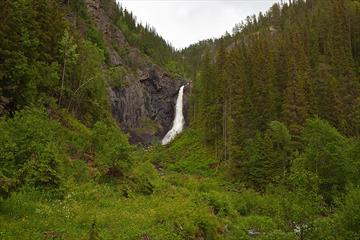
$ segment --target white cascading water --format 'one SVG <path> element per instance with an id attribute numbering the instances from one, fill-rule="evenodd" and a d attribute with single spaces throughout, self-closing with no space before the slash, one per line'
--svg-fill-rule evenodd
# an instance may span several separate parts
<path id="1" fill-rule="evenodd" d="M 179 91 L 176 103 L 176 110 L 172 128 L 170 129 L 162 140 L 162 145 L 165 145 L 171 142 L 176 136 L 177 135 L 182 132 L 185 121 L 184 122 L 183 109 L 183 94 L 184 86 L 181 86 L 180 90 Z"/>

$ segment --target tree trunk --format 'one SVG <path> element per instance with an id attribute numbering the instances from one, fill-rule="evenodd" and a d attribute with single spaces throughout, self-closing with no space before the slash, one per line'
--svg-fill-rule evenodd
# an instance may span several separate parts
<path id="1" fill-rule="evenodd" d="M 64 51 L 64 60 L 62 73 L 61 86 L 61 90 L 59 100 L 59 106 L 61 106 L 62 97 L 64 88 L 65 75 L 66 69 L 66 48 Z"/>

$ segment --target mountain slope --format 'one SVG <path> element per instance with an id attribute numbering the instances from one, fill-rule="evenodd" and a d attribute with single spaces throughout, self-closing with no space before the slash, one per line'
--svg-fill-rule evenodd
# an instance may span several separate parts
<path id="1" fill-rule="evenodd" d="M 15 0 L 0 2 L 0 115 L 0 201 L 0 239 L 7 239 L 240 239 L 279 240 L 360 239 L 360 142 L 358 128 L 359 114 L 354 110 L 359 92 L 359 1 L 323 0 L 293 1 L 289 4 L 274 5 L 268 13 L 248 18 L 246 24 L 239 24 L 233 34 L 213 41 L 203 41 L 178 54 L 150 27 L 137 25 L 133 15 L 117 6 L 113 0 L 60 1 L 54 0 Z M 163 146 L 155 143 L 171 120 L 168 108 L 176 98 L 176 89 L 184 81 L 173 76 L 182 72 L 193 78 L 192 87 L 185 89 L 189 97 L 191 121 L 187 129 L 170 144 Z M 130 132 L 133 142 L 154 143 L 151 147 L 132 146 L 118 125 Z M 187 61 L 183 67 L 178 57 Z"/>
<path id="2" fill-rule="evenodd" d="M 111 67 L 126 69 L 123 78 L 122 86 L 109 88 L 110 103 L 113 115 L 125 131 L 130 132 L 130 140 L 133 142 L 142 142 L 149 145 L 154 139 L 154 137 L 161 138 L 170 129 L 174 115 L 174 108 L 175 98 L 181 85 L 185 84 L 185 80 L 172 76 L 164 71 L 136 48 L 130 45 L 121 31 L 114 23 L 118 13 L 118 6 L 112 2 L 110 6 L 106 9 L 104 2 L 90 0 L 86 2 L 87 8 L 98 29 L 103 33 L 109 56 L 109 63 Z"/>

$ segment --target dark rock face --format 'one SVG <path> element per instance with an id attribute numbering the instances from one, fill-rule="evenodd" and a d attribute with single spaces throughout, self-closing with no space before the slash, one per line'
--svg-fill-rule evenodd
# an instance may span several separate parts
<path id="1" fill-rule="evenodd" d="M 127 87 L 115 89 L 109 89 L 109 93 L 112 111 L 113 115 L 125 130 L 130 133 L 130 142 L 135 143 L 140 142 L 146 145 L 151 144 L 156 139 L 161 139 L 171 127 L 173 120 L 176 100 L 180 86 L 184 84 L 184 81 L 175 81 L 155 67 L 148 70 L 147 75 L 139 77 L 135 83 Z"/>
<path id="2" fill-rule="evenodd" d="M 130 134 L 130 141 L 133 143 L 141 143 L 148 146 L 156 140 L 160 140 L 172 126 L 174 115 L 176 99 L 180 86 L 187 82 L 182 79 L 175 79 L 165 72 L 159 67 L 150 62 L 139 50 L 130 46 L 120 29 L 113 25 L 111 9 L 105 9 L 101 4 L 101 0 L 86 0 L 88 10 L 98 28 L 103 34 L 106 42 L 109 55 L 110 64 L 113 66 L 121 66 L 129 70 L 125 77 L 126 85 L 120 88 L 108 88 L 108 94 L 113 116 L 118 122 L 122 129 Z M 127 55 L 124 60 L 115 49 L 127 49 Z M 187 103 L 187 94 L 185 93 L 184 98 Z"/>

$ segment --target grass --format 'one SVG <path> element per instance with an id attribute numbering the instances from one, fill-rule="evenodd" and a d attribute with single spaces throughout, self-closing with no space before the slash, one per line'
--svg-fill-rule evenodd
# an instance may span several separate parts
<path id="1" fill-rule="evenodd" d="M 210 235 L 214 238 L 223 231 L 227 217 L 225 213 L 220 219 L 216 216 L 211 207 L 212 198 L 216 199 L 216 195 L 212 196 L 212 192 L 206 192 L 210 187 L 208 182 L 204 179 L 172 173 L 163 179 L 165 184 L 156 186 L 155 192 L 150 195 L 134 193 L 127 197 L 122 194 L 122 190 L 113 185 L 99 184 L 92 182 L 85 183 L 68 189 L 68 194 L 61 200 L 48 199 L 39 192 L 28 189 L 14 195 L 1 203 L 1 233 L 2 239 L 25 239 L 42 239 L 44 232 L 57 232 L 63 234 L 63 239 L 86 239 L 91 223 L 95 220 L 104 239 L 139 239 L 146 235 L 154 239 L 182 239 L 201 234 Z"/>
<path id="2" fill-rule="evenodd" d="M 284 232 L 277 233 L 278 229 L 282 228 L 277 212 L 278 206 L 278 196 L 262 196 L 255 192 L 243 189 L 234 191 L 235 187 L 219 174 L 222 170 L 217 171 L 217 162 L 210 151 L 201 146 L 198 134 L 192 130 L 188 130 L 168 146 L 156 146 L 149 150 L 138 149 L 132 153 L 133 168 L 126 178 L 100 183 L 91 173 L 91 167 L 80 159 L 69 160 L 65 188 L 65 195 L 59 199 L 48 193 L 24 187 L 20 192 L 12 194 L 10 198 L 0 200 L 0 238 L 5 240 L 16 239 L 88 239 L 91 226 L 94 222 L 102 239 L 157 239 L 161 240 L 192 239 L 251 239 L 247 231 L 251 229 L 279 236 Z M 77 136 L 88 135 L 87 129 L 68 120 L 78 134 L 74 134 L 77 149 L 83 149 L 86 145 Z M 294 239 L 289 234 L 282 239 Z"/>
<path id="3" fill-rule="evenodd" d="M 157 146 L 148 154 L 148 158 L 156 165 L 161 165 L 165 166 L 167 170 L 175 171 L 186 174 L 194 174 L 204 176 L 214 176 L 217 171 L 218 161 L 214 156 L 209 149 L 207 149 L 202 145 L 200 137 L 196 131 L 190 129 L 186 131 L 181 135 L 173 142 L 166 146 Z"/>

